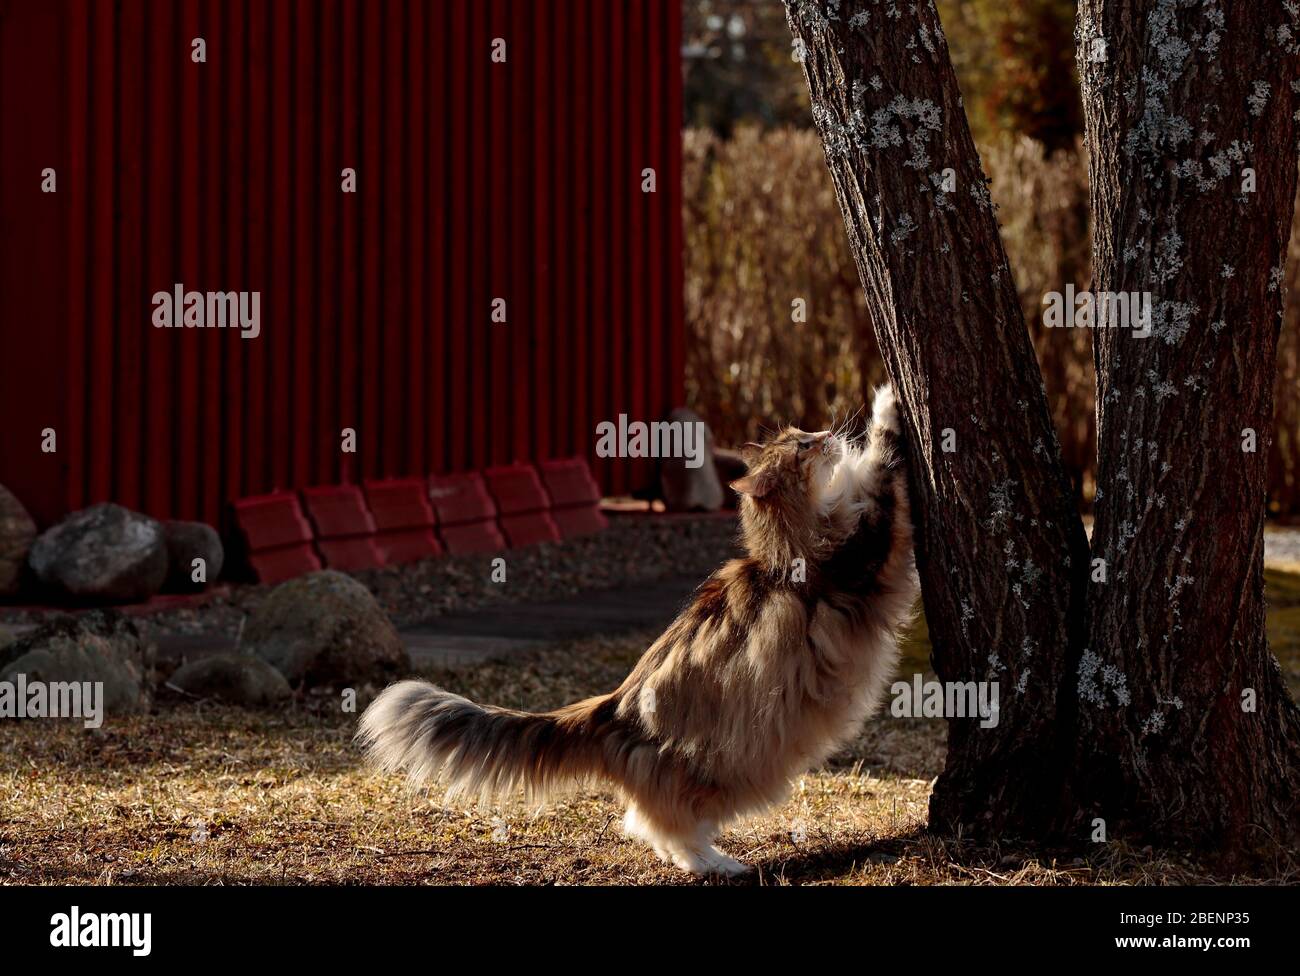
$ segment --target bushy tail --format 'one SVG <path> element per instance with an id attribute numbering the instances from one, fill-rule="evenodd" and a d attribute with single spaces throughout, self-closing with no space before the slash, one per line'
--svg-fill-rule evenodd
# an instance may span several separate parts
<path id="1" fill-rule="evenodd" d="M 386 771 L 405 770 L 414 786 L 438 782 L 446 784 L 449 798 L 462 797 L 483 801 L 500 794 L 522 790 L 530 801 L 541 801 L 551 794 L 604 774 L 602 714 L 609 714 L 610 696 L 590 699 L 553 712 L 536 714 L 477 704 L 426 682 L 407 680 L 386 688 L 363 713 L 356 736 L 373 764 Z"/>

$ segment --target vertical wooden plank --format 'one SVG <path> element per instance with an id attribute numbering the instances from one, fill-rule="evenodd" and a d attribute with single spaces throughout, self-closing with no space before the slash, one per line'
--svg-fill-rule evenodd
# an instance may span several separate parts
<path id="1" fill-rule="evenodd" d="M 142 473 L 145 461 L 141 445 L 144 413 L 141 397 L 148 384 L 141 370 L 144 333 L 151 328 L 149 320 L 152 309 L 142 281 L 141 240 L 143 108 L 144 100 L 143 64 L 144 13 L 141 0 L 125 0 L 118 6 L 119 20 L 115 99 L 118 107 L 114 157 L 118 205 L 114 238 L 115 295 L 110 319 L 115 323 L 115 379 L 119 388 L 110 409 L 116 439 L 112 499 L 135 510 L 141 506 Z"/>
<path id="2" fill-rule="evenodd" d="M 446 96 L 450 111 L 448 150 L 450 160 L 448 246 L 451 259 L 447 285 L 449 300 L 447 327 L 449 337 L 447 366 L 449 395 L 444 421 L 450 438 L 448 463 L 451 470 L 463 470 L 469 466 L 471 459 L 468 417 L 473 408 L 470 398 L 468 379 L 469 367 L 470 291 L 467 241 L 470 220 L 468 206 L 471 193 L 468 171 L 468 89 L 471 83 L 468 76 L 473 39 L 468 36 L 468 0 L 453 0 L 449 4 L 448 58 L 449 72 Z M 486 318 L 486 308 L 481 308 L 479 322 Z"/>
<path id="3" fill-rule="evenodd" d="M 647 63 L 647 90 L 642 105 L 647 137 L 645 164 L 654 168 L 657 175 L 657 193 L 648 199 L 646 211 L 646 250 L 643 280 L 647 282 L 666 282 L 668 271 L 666 248 L 666 230 L 675 198 L 669 178 L 665 131 L 670 124 L 680 128 L 680 120 L 668 108 L 666 69 L 668 62 L 666 47 L 667 12 L 664 4 L 647 4 L 645 37 L 649 56 Z M 674 407 L 669 361 L 667 306 L 667 288 L 650 286 L 645 297 L 646 313 L 646 338 L 643 355 L 650 365 L 651 380 L 646 391 L 648 411 L 655 416 L 662 416 Z"/>
<path id="4" fill-rule="evenodd" d="M 90 320 L 93 325 L 89 335 L 88 410 L 86 436 L 90 457 L 88 502 L 99 502 L 111 499 L 113 459 L 116 451 L 115 429 L 109 408 L 116 400 L 113 338 L 114 266 L 114 163 L 116 107 L 113 96 L 115 89 L 115 9 L 103 4 L 92 7 L 91 168 L 92 198 Z"/>
<path id="5" fill-rule="evenodd" d="M 628 221 L 630 192 L 640 192 L 634 181 L 627 148 L 628 119 L 626 57 L 626 13 L 623 4 L 611 5 L 608 38 L 611 52 L 608 81 L 611 97 L 608 114 L 611 151 L 608 173 L 607 204 L 609 215 L 609 274 L 610 288 L 607 318 L 611 340 L 610 361 L 611 388 L 610 408 L 612 418 L 626 412 L 633 421 L 646 419 L 636 415 L 628 381 L 631 356 L 628 319 L 629 307 L 626 290 Z M 615 464 L 614 482 L 620 492 L 629 488 L 628 459 L 619 459 Z"/>
<path id="6" fill-rule="evenodd" d="M 381 265 L 383 288 L 379 334 L 381 362 L 382 392 L 380 403 L 382 435 L 382 467 L 375 471 L 389 477 L 403 472 L 406 452 L 406 359 L 409 353 L 409 334 L 413 326 L 406 309 L 405 246 L 404 228 L 407 222 L 407 209 L 403 181 L 406 134 L 404 61 L 404 2 L 394 0 L 384 5 L 383 112 L 383 176 L 384 188 L 382 208 Z"/>
<path id="7" fill-rule="evenodd" d="M 272 486 L 268 432 L 269 423 L 266 412 L 269 367 L 274 331 L 270 290 L 272 251 L 269 215 L 271 163 L 271 80 L 270 69 L 271 11 L 258 0 L 250 0 L 248 86 L 249 123 L 246 162 L 248 193 L 246 238 L 247 242 L 248 288 L 261 292 L 262 331 L 257 340 L 241 340 L 244 349 L 245 371 L 243 390 L 246 401 L 243 424 L 243 474 L 240 493 L 244 496 L 266 493 Z"/>
<path id="8" fill-rule="evenodd" d="M 658 196 L 642 191 L 643 171 L 652 164 L 648 158 L 646 132 L 654 123 L 648 95 L 647 30 L 646 0 L 628 0 L 624 49 L 627 78 L 624 136 L 628 146 L 628 164 L 620 179 L 628 201 L 628 217 L 626 263 L 623 269 L 627 299 L 623 313 L 628 328 L 624 355 L 629 412 L 648 422 L 659 419 L 647 396 L 648 379 L 658 380 L 660 362 L 652 354 L 647 338 L 648 290 L 644 285 L 650 278 L 646 242 L 652 205 Z M 650 465 L 641 464 L 641 478 Z"/>
<path id="9" fill-rule="evenodd" d="M 590 120 L 592 131 L 611 133 L 607 138 L 592 140 L 587 182 L 591 188 L 591 205 L 589 290 L 592 319 L 591 401 L 596 423 L 603 421 L 618 422 L 614 391 L 613 368 L 617 360 L 611 351 L 611 336 L 617 327 L 610 310 L 610 180 L 612 133 L 618 132 L 611 119 L 611 90 L 609 75 L 611 60 L 622 55 L 612 49 L 609 24 L 611 7 L 600 0 L 590 0 L 588 11 L 594 43 L 587 68 L 592 101 Z M 593 474 L 606 492 L 613 493 L 622 488 L 612 480 L 616 461 L 598 458 L 593 461 Z"/>
<path id="10" fill-rule="evenodd" d="M 290 404 L 293 460 L 290 484 L 294 488 L 313 484 L 316 472 L 314 461 L 321 441 L 327 437 L 315 409 L 313 357 L 318 335 L 315 330 L 317 294 L 313 260 L 319 205 L 316 191 L 320 160 L 315 150 L 315 65 L 317 54 L 314 26 L 316 7 L 314 0 L 296 0 L 292 12 L 294 54 L 290 98 L 291 118 L 290 181 L 286 189 L 291 195 L 291 234 L 290 259 L 292 306 L 284 326 L 291 331 L 292 365 L 284 364 L 291 381 Z"/>
<path id="11" fill-rule="evenodd" d="M 331 432 L 337 452 L 339 432 L 345 428 L 360 429 L 362 422 L 360 378 L 361 370 L 360 350 L 363 325 L 361 271 L 362 259 L 360 211 L 364 200 L 362 193 L 367 181 L 374 181 L 364 165 L 362 150 L 363 129 L 360 118 L 362 81 L 360 70 L 363 41 L 358 0 L 345 0 L 342 6 L 341 41 L 340 116 L 339 121 L 341 148 L 340 169 L 345 167 L 356 171 L 357 193 L 340 193 L 341 209 L 339 243 L 340 277 L 339 329 L 336 346 L 339 373 L 339 410 L 337 427 Z M 356 474 L 351 455 L 337 453 L 336 479 L 342 483 Z"/>
<path id="12" fill-rule="evenodd" d="M 66 489 L 58 494 L 58 501 L 72 509 L 83 507 L 86 499 L 87 453 L 83 446 L 85 442 L 88 363 L 87 308 L 90 269 L 87 260 L 90 169 L 89 165 L 90 105 L 89 79 L 90 65 L 90 11 L 74 5 L 66 7 L 68 31 L 68 120 L 69 155 L 63 171 L 65 184 L 61 191 L 69 202 L 65 232 L 68 245 L 66 268 L 68 311 L 66 366 L 67 371 L 66 414 L 61 425 L 61 436 L 65 441 Z M 4 451 L 11 456 L 18 456 L 14 447 Z M 27 449 L 36 443 L 34 435 Z"/>
<path id="13" fill-rule="evenodd" d="M 682 212 L 682 149 L 683 85 L 680 61 L 682 37 L 682 12 L 680 3 L 664 4 L 664 13 L 667 19 L 667 39 L 661 50 L 663 58 L 667 59 L 666 82 L 667 97 L 659 112 L 666 125 L 668 212 L 667 216 L 668 242 L 664 252 L 669 271 L 663 277 L 670 300 L 669 312 L 665 325 L 668 333 L 671 400 L 674 404 L 685 402 L 685 360 L 683 219 Z"/>
<path id="14" fill-rule="evenodd" d="M 575 135 L 568 169 L 573 218 L 566 249 L 570 257 L 569 279 L 571 294 L 569 313 L 572 325 L 570 353 L 573 362 L 572 411 L 569 427 L 569 441 L 564 451 L 555 453 L 590 455 L 594 453 L 595 427 L 591 403 L 593 363 L 591 358 L 592 336 L 590 273 L 590 229 L 593 217 L 590 182 L 586 176 L 591 164 L 591 150 L 600 129 L 592 123 L 592 94 L 589 65 L 592 47 L 601 42 L 592 34 L 590 6 L 584 3 L 577 9 L 571 25 L 572 41 L 570 87 Z"/>
<path id="15" fill-rule="evenodd" d="M 464 368 L 470 375 L 468 408 L 462 416 L 468 421 L 471 435 L 468 463 L 477 468 L 488 464 L 487 422 L 491 405 L 487 388 L 490 331 L 495 327 L 489 313 L 492 301 L 499 296 L 491 288 L 487 232 L 490 225 L 488 161 L 488 88 L 490 73 L 495 66 L 490 59 L 491 44 L 485 3 L 471 3 L 466 40 L 467 56 L 466 73 L 469 108 L 466 145 L 469 154 L 468 195 L 473 204 L 467 222 L 470 275 L 469 311 L 461 327 L 467 330 L 467 361 Z"/>
<path id="16" fill-rule="evenodd" d="M 66 259 L 70 181 L 67 165 L 69 146 L 65 134 L 68 88 L 66 13 L 50 5 L 10 5 L 0 11 L 0 131 L 5 179 L 0 184 L 0 225 L 3 229 L 4 260 L 0 264 L 0 405 L 0 480 L 18 496 L 39 524 L 46 524 L 61 514 L 67 455 L 80 446 L 68 436 L 64 396 L 67 335 L 58 327 L 67 314 L 66 295 L 69 286 L 80 287 L 80 280 L 69 277 Z M 57 453 L 41 452 L 42 432 L 47 426 L 57 431 Z M 43 192 L 42 185 L 46 168 L 55 169 L 56 193 Z"/>
<path id="17" fill-rule="evenodd" d="M 551 62 L 549 95 L 553 114 L 548 150 L 550 158 L 550 192 L 553 202 L 550 242 L 554 287 L 550 310 L 549 377 L 555 391 L 564 391 L 564 395 L 552 396 L 548 404 L 549 445 L 546 456 L 572 454 L 573 430 L 573 406 L 570 394 L 575 378 L 573 371 L 573 308 L 580 294 L 573 279 L 572 242 L 574 223 L 570 146 L 574 139 L 584 137 L 575 130 L 571 99 L 572 59 L 568 30 L 553 16 L 548 19 L 548 41 Z"/>
<path id="18" fill-rule="evenodd" d="M 534 210 L 533 235 L 533 304 L 532 339 L 528 351 L 532 380 L 528 394 L 533 405 L 530 427 L 533 455 L 539 457 L 551 457 L 550 418 L 553 401 L 559 392 L 554 387 L 551 369 L 553 322 L 552 277 L 554 268 L 552 255 L 554 212 L 551 190 L 551 173 L 553 165 L 553 109 L 550 78 L 554 68 L 549 42 L 555 26 L 553 7 L 540 9 L 530 41 L 533 55 L 532 71 L 534 98 L 532 111 L 536 136 L 532 191 Z"/>
<path id="19" fill-rule="evenodd" d="M 173 254 L 173 232 L 176 173 L 171 135 L 174 131 L 176 78 L 175 11 L 171 6 L 153 12 L 145 11 L 143 63 L 146 71 L 144 90 L 146 124 L 141 153 L 143 190 L 139 217 L 142 235 L 142 281 L 137 288 L 137 299 L 146 324 L 141 329 L 142 374 L 148 379 L 149 401 L 144 415 L 142 508 L 147 514 L 161 518 L 171 517 L 171 483 L 175 476 L 172 466 L 157 461 L 167 454 L 171 439 L 172 412 L 170 408 L 172 360 L 178 334 L 175 330 L 152 327 L 152 294 L 162 291 L 170 296 L 177 277 Z"/>
<path id="20" fill-rule="evenodd" d="M 358 454 L 345 459 L 345 480 L 354 480 L 379 474 L 378 462 L 382 445 L 381 417 L 382 383 L 377 381 L 383 367 L 380 357 L 379 337 L 384 324 L 381 257 L 382 237 L 381 213 L 384 184 L 382 146 L 383 90 L 382 9 L 379 5 L 362 3 L 360 10 L 363 45 L 360 72 L 363 88 L 360 108 L 363 128 L 363 163 L 359 178 L 362 235 L 361 254 L 362 259 L 359 382 L 362 404 L 360 425 L 357 429 Z"/>
<path id="21" fill-rule="evenodd" d="M 318 125 L 318 150 L 312 163 L 315 180 L 314 199 L 320 215 L 319 233 L 312 235 L 319 307 L 313 322 L 315 374 L 315 425 L 314 444 L 318 447 L 313 480 L 318 483 L 338 483 L 340 471 L 337 431 L 341 429 L 341 389 L 338 350 L 339 335 L 344 314 L 341 263 L 341 218 L 346 206 L 341 189 L 341 172 L 344 167 L 341 118 L 343 63 L 340 29 L 343 12 L 340 0 L 327 0 L 319 6 L 317 14 L 320 41 L 315 94 Z"/>
<path id="22" fill-rule="evenodd" d="M 193 65 L 199 78 L 201 120 L 199 128 L 200 190 L 200 223 L 186 227 L 186 232 L 198 238 L 199 270 L 197 279 L 185 285 L 202 293 L 227 290 L 233 286 L 225 272 L 223 243 L 231 216 L 226 206 L 221 148 L 230 126 L 225 113 L 225 78 L 232 55 L 224 34 L 219 5 L 200 4 L 199 31 L 207 43 L 207 63 Z M 185 334 L 198 350 L 200 370 L 199 389 L 199 412 L 194 416 L 195 435 L 200 443 L 198 493 L 191 507 L 182 512 L 183 516 L 214 523 L 218 520 L 224 480 L 224 452 L 222 448 L 222 415 L 224 406 L 223 361 L 228 343 L 242 341 L 229 330 L 206 328 Z"/>
<path id="23" fill-rule="evenodd" d="M 405 127 L 409 137 L 403 158 L 406 199 L 403 209 L 405 230 L 404 249 L 406 292 L 406 319 L 408 323 L 408 348 L 405 355 L 406 393 L 402 407 L 406 422 L 404 475 L 426 474 L 430 470 L 426 436 L 425 383 L 429 370 L 426 354 L 426 337 L 431 327 L 424 272 L 428 229 L 425 189 L 426 169 L 425 158 L 429 120 L 426 115 L 425 94 L 425 71 L 429 53 L 424 43 L 427 5 L 415 0 L 407 6 L 407 22 L 404 33 L 405 57 L 404 85 L 408 96 Z"/>
<path id="24" fill-rule="evenodd" d="M 426 202 L 425 224 L 429 240 L 427 267 L 429 284 L 430 330 L 426 361 L 429 377 L 425 390 L 427 471 L 444 472 L 450 468 L 449 399 L 450 393 L 448 343 L 449 339 L 450 287 L 447 270 L 450 259 L 452 181 L 450 177 L 450 83 L 453 42 L 447 29 L 449 15 L 446 4 L 428 8 L 423 47 L 427 51 L 423 87 L 428 96 L 427 143 L 425 174 Z"/>
<path id="25" fill-rule="evenodd" d="M 511 16 L 507 0 L 494 0 L 487 4 L 489 37 L 506 39 L 510 55 L 505 63 L 488 63 L 488 104 L 484 122 L 488 129 L 486 204 L 489 238 L 486 257 L 490 295 L 505 298 L 508 309 L 507 323 L 486 323 L 488 371 L 484 414 L 488 421 L 486 459 L 491 463 L 507 463 L 512 460 L 510 438 L 511 416 L 509 358 L 511 337 L 526 321 L 526 310 L 513 284 L 511 273 L 509 224 L 511 217 L 510 180 L 512 164 L 510 133 L 517 116 L 509 96 L 511 78 L 519 69 L 519 62 L 525 42 Z"/>
<path id="26" fill-rule="evenodd" d="M 222 5 L 223 37 L 220 80 L 224 92 L 221 187 L 224 204 L 223 227 L 224 246 L 221 287 L 229 290 L 253 292 L 246 269 L 248 215 L 247 149 L 250 124 L 247 95 L 248 61 L 246 14 L 244 0 L 233 0 Z M 262 338 L 247 340 L 232 334 L 221 337 L 222 369 L 219 402 L 222 487 L 208 508 L 215 524 L 220 524 L 226 503 L 239 497 L 243 470 L 244 388 L 245 345 L 261 342 Z"/>
<path id="27" fill-rule="evenodd" d="M 533 174 L 539 155 L 539 133 L 532 107 L 533 80 L 536 60 L 535 41 L 538 6 L 530 0 L 514 0 L 510 20 L 518 39 L 512 61 L 510 94 L 510 153 L 513 161 L 510 191 L 510 235 L 513 247 L 511 280 L 515 320 L 509 333 L 510 393 L 512 435 L 510 449 L 511 457 L 520 459 L 532 457 L 532 340 L 540 313 L 532 285 L 536 266 L 534 201 L 532 196 Z"/>

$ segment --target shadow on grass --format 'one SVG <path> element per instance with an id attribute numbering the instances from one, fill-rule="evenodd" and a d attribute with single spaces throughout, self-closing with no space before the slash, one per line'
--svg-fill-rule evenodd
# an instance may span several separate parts
<path id="1" fill-rule="evenodd" d="M 749 878 L 740 879 L 738 883 L 783 883 L 802 884 L 833 880 L 841 882 L 860 868 L 870 865 L 878 867 L 896 864 L 930 836 L 922 827 L 903 834 L 861 842 L 842 842 L 825 845 L 810 845 L 792 855 L 782 855 L 766 859 L 755 865 L 757 871 Z"/>

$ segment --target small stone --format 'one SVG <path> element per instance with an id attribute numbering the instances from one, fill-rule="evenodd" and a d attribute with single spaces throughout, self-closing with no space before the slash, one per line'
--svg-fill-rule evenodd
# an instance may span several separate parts
<path id="1" fill-rule="evenodd" d="M 385 683 L 410 671 L 410 657 L 395 627 L 367 588 L 349 576 L 331 569 L 305 575 L 279 585 L 252 613 L 243 632 L 243 648 L 277 668 L 292 684 L 339 687 L 372 683 Z"/>
<path id="2" fill-rule="evenodd" d="M 168 558 L 167 590 L 171 592 L 194 592 L 202 590 L 219 576 L 224 562 L 224 550 L 219 536 L 213 528 L 205 523 L 184 521 L 169 521 L 164 524 L 164 534 Z M 195 559 L 203 559 L 204 582 L 194 582 Z"/>
<path id="3" fill-rule="evenodd" d="M 283 675 L 260 657 L 244 653 L 222 653 L 201 658 L 182 665 L 171 677 L 167 683 L 191 695 L 236 704 L 254 706 L 268 705 L 287 698 L 291 695 L 291 688 Z"/>
<path id="4" fill-rule="evenodd" d="M 39 536 L 31 547 L 29 562 L 38 579 L 63 595 L 87 602 L 134 602 L 146 600 L 159 592 L 167 574 L 167 550 L 160 522 L 107 502 L 74 513 Z"/>
<path id="5" fill-rule="evenodd" d="M 0 484 L 0 596 L 9 596 L 18 592 L 30 548 L 37 535 L 37 526 L 25 508 L 12 492 Z"/>

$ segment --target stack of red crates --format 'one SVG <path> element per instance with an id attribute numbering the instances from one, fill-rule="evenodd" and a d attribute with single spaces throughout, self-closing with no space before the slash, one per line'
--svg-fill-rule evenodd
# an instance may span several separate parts
<path id="1" fill-rule="evenodd" d="M 494 467 L 484 471 L 422 477 L 366 480 L 364 490 L 356 485 L 320 486 L 302 489 L 301 496 L 287 490 L 234 502 L 234 519 L 243 537 L 252 569 L 262 582 L 276 582 L 326 566 L 347 571 L 411 562 L 443 554 L 489 553 L 596 532 L 609 525 L 600 508 L 600 490 L 582 457 L 544 461 L 539 468 L 523 463 Z"/>

